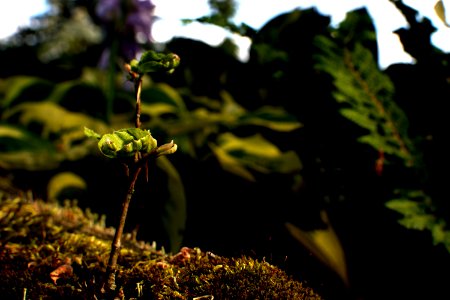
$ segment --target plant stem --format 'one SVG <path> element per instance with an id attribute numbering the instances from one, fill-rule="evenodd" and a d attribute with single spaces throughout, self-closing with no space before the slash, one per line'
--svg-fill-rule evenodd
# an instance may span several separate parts
<path id="1" fill-rule="evenodd" d="M 115 282 L 115 275 L 117 266 L 117 262 L 120 252 L 121 244 L 121 240 L 126 220 L 128 210 L 131 199 L 134 192 L 135 183 L 136 183 L 138 176 L 142 169 L 139 165 L 134 171 L 132 175 L 127 194 L 122 204 L 122 211 L 112 244 L 111 249 L 110 255 L 107 268 L 107 291 L 114 291 L 116 287 Z"/>
<path id="2" fill-rule="evenodd" d="M 141 124 L 140 120 L 141 104 L 141 98 L 140 98 L 142 87 L 142 79 L 143 78 L 139 77 L 135 79 L 135 84 L 136 102 L 136 117 L 135 124 L 136 128 L 140 128 Z"/>
<path id="3" fill-rule="evenodd" d="M 121 214 L 111 247 L 110 255 L 107 267 L 106 276 L 107 281 L 106 286 L 107 293 L 113 292 L 116 288 L 115 277 L 117 266 L 117 261 L 120 254 L 121 242 L 129 206 L 137 179 L 141 171 L 143 166 L 142 162 L 144 161 L 137 152 L 134 162 L 131 162 L 131 169 L 129 165 L 128 170 L 134 170 L 131 174 L 128 190 L 125 198 L 122 203 L 122 209 Z M 141 124 L 140 119 L 140 106 L 141 100 L 140 98 L 142 86 L 142 77 L 140 76 L 135 79 L 136 110 L 136 117 L 135 124 L 136 128 L 140 128 Z"/>

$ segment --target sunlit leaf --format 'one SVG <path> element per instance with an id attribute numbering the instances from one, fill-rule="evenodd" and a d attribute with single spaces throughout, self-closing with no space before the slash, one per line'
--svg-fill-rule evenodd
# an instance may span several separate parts
<path id="1" fill-rule="evenodd" d="M 112 133 L 108 133 L 103 135 L 98 142 L 98 147 L 102 154 L 110 158 L 123 157 L 133 157 L 137 152 L 148 153 L 157 147 L 157 141 L 154 139 L 149 130 L 145 130 L 138 128 L 126 128 L 117 130 Z M 92 134 L 89 131 L 88 134 Z"/>
<path id="2" fill-rule="evenodd" d="M 237 117 L 242 115 L 246 113 L 246 109 L 234 100 L 234 99 L 231 94 L 226 91 L 222 90 L 220 93 L 221 98 L 223 102 L 221 112 L 224 116 L 228 116 L 229 117 L 233 120 Z"/>
<path id="3" fill-rule="evenodd" d="M 414 215 L 419 213 L 423 213 L 423 210 L 418 202 L 409 200 L 410 199 L 393 199 L 385 203 L 386 207 L 387 207 L 404 215 Z"/>
<path id="4" fill-rule="evenodd" d="M 26 169 L 31 170 L 50 169 L 54 167 L 58 164 L 58 159 L 54 145 L 48 141 L 39 137 L 20 127 L 4 124 L 0 125 L 0 167 L 6 169 Z"/>
<path id="5" fill-rule="evenodd" d="M 177 90 L 165 83 L 156 83 L 147 88 L 142 90 L 141 98 L 142 102 L 147 103 L 165 103 L 173 106 L 180 110 L 187 110 L 183 99 Z"/>
<path id="6" fill-rule="evenodd" d="M 236 136 L 229 132 L 221 135 L 218 140 L 220 146 L 226 151 L 239 150 L 241 149 L 247 153 L 250 153 L 257 156 L 268 157 L 276 157 L 280 155 L 281 151 L 273 144 L 268 141 L 259 134 L 248 137 L 242 138 Z"/>
<path id="7" fill-rule="evenodd" d="M 4 117 L 7 119 L 13 116 L 18 116 L 18 122 L 24 126 L 30 127 L 34 124 L 38 124 L 42 127 L 41 134 L 44 137 L 48 137 L 52 134 L 61 135 L 66 132 L 75 130 L 80 131 L 84 136 L 84 126 L 91 128 L 97 131 L 104 132 L 108 127 L 101 121 L 84 114 L 71 112 L 52 102 L 44 101 L 46 102 L 32 103 L 24 103 L 14 107 L 5 113 Z"/>
<path id="8" fill-rule="evenodd" d="M 399 146 L 394 143 L 388 143 L 388 141 L 384 138 L 386 137 L 376 134 L 370 134 L 372 135 L 367 135 L 359 137 L 357 141 L 371 145 L 374 149 L 381 150 L 385 153 L 395 155 L 404 158 L 404 156 L 408 154 L 407 153 L 403 153 L 401 150 L 400 146 Z"/>
<path id="9" fill-rule="evenodd" d="M 27 76 L 14 76 L 6 80 L 4 84 L 6 90 L 4 98 L 3 98 L 0 103 L 4 110 L 5 109 L 21 102 L 27 102 L 41 100 L 45 98 L 49 94 L 53 87 L 52 83 L 39 77 Z"/>
<path id="10" fill-rule="evenodd" d="M 341 109 L 340 112 L 343 116 L 357 124 L 361 127 L 365 128 L 371 131 L 375 131 L 376 129 L 377 124 L 374 120 L 370 119 L 368 115 L 362 114 L 352 109 Z"/>
<path id="11" fill-rule="evenodd" d="M 427 214 L 419 214 L 417 215 L 411 215 L 401 219 L 398 222 L 405 227 L 409 229 L 422 230 L 429 228 L 431 224 L 435 221 L 435 217 L 433 215 Z"/>
<path id="12" fill-rule="evenodd" d="M 53 147 L 57 150 L 58 162 L 65 159 L 72 160 L 80 159 L 88 154 L 92 151 L 92 142 L 84 135 L 84 127 L 87 126 L 99 132 L 105 132 L 109 131 L 109 127 L 103 122 L 88 115 L 80 113 L 71 112 L 61 107 L 55 103 L 46 101 L 42 102 L 35 102 L 23 103 L 14 107 L 6 112 L 4 116 L 6 120 L 12 123 L 16 123 L 26 128 L 48 142 L 53 142 Z M 49 165 L 52 160 L 49 159 Z"/>
<path id="13" fill-rule="evenodd" d="M 62 172 L 53 176 L 49 181 L 47 187 L 47 196 L 49 200 L 66 200 L 64 199 L 59 199 L 59 195 L 60 197 L 66 189 L 70 189 L 87 190 L 87 185 L 82 177 L 72 172 Z"/>
<path id="14" fill-rule="evenodd" d="M 227 153 L 224 149 L 217 146 L 213 144 L 210 144 L 210 147 L 213 153 L 221 165 L 224 170 L 231 173 L 236 175 L 249 181 L 255 181 L 255 178 L 251 172 L 247 170 L 243 164 L 238 160 L 234 157 Z"/>
<path id="15" fill-rule="evenodd" d="M 450 27 L 450 23 L 448 22 L 447 22 L 445 10 L 444 4 L 442 0 L 437 1 L 437 2 L 434 7 L 436 14 L 439 18 L 445 25 L 445 26 Z"/>
<path id="16" fill-rule="evenodd" d="M 328 226 L 324 229 L 309 230 L 307 231 L 302 229 L 289 222 L 285 223 L 285 225 L 290 234 L 324 264 L 338 274 L 345 284 L 348 284 L 348 279 L 347 266 L 344 251 L 340 241 L 329 221 L 326 212 L 322 210 L 321 215 L 323 220 Z"/>
<path id="17" fill-rule="evenodd" d="M 299 171 L 302 167 L 301 162 L 296 153 L 291 151 L 283 153 L 273 144 L 258 134 L 244 138 L 238 137 L 228 132 L 219 136 L 217 145 L 210 144 L 215 155 L 224 169 L 249 180 L 255 180 L 248 169 L 265 174 L 273 172 L 278 173 L 294 173 Z"/>
<path id="18" fill-rule="evenodd" d="M 160 117 L 162 117 L 167 114 L 178 115 L 178 109 L 172 105 L 160 102 L 155 102 L 157 103 L 142 103 L 141 106 L 141 116 L 147 116 L 151 117 L 151 121 L 155 122 L 156 120 L 161 121 Z"/>
<path id="19" fill-rule="evenodd" d="M 260 126 L 272 129 L 277 131 L 288 132 L 302 127 L 302 124 L 293 116 L 287 113 L 283 108 L 279 107 L 264 106 L 260 108 L 253 112 L 250 112 L 244 115 L 240 120 L 243 124 L 248 124 Z"/>

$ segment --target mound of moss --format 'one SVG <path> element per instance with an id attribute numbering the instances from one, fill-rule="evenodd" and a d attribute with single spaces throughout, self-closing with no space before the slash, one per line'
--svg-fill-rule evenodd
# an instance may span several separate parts
<path id="1" fill-rule="evenodd" d="M 83 211 L 74 203 L 67 202 L 63 205 L 36 200 L 0 195 L 0 272 L 2 280 L 0 287 L 0 294 L 6 299 L 104 299 L 102 285 L 114 230 L 105 226 L 103 218 L 87 210 Z M 291 299 L 322 299 L 312 289 L 293 279 L 282 270 L 264 261 L 260 261 L 247 257 L 231 258 L 219 256 L 196 248 L 182 248 L 179 253 L 169 254 L 157 249 L 156 245 L 136 240 L 129 234 L 124 240 L 119 261 L 119 269 L 116 277 L 117 289 L 116 299 Z"/>

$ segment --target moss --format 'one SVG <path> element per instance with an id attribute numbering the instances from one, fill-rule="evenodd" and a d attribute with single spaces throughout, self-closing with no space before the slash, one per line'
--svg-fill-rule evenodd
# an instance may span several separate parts
<path id="1" fill-rule="evenodd" d="M 88 211 L 82 211 L 74 202 L 63 205 L 37 200 L 30 201 L 19 197 L 10 197 L 2 196 L 0 202 L 0 256 L 2 285 L 0 287 L 0 294 L 5 298 L 40 299 L 102 299 L 102 284 L 114 230 L 106 227 L 102 218 Z M 312 289 L 293 279 L 282 270 L 264 261 L 259 261 L 250 257 L 228 258 L 205 252 L 198 248 L 182 248 L 179 253 L 169 255 L 157 249 L 156 245 L 134 240 L 129 234 L 123 241 L 116 280 L 117 285 L 121 288 L 119 297 L 123 299 L 312 299 L 322 299 Z"/>

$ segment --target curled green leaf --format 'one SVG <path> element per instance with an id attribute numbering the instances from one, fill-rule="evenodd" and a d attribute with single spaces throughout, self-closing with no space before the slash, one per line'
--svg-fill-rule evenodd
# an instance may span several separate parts
<path id="1" fill-rule="evenodd" d="M 167 155 L 175 153 L 177 149 L 177 144 L 174 143 L 173 140 L 172 141 L 163 145 L 162 145 L 156 149 L 157 156 Z"/>
<path id="2" fill-rule="evenodd" d="M 86 128 L 85 133 L 87 136 L 99 139 L 98 146 L 102 154 L 110 158 L 123 157 L 133 157 L 138 152 L 145 153 L 149 153 L 157 147 L 157 141 L 151 135 L 149 130 L 144 130 L 137 128 L 131 128 L 121 129 L 101 136 L 91 130 Z"/>
<path id="3" fill-rule="evenodd" d="M 91 129 L 90 129 L 86 127 L 84 127 L 84 132 L 87 137 L 91 137 L 93 138 L 100 139 L 101 137 L 101 135 L 97 133 Z"/>
<path id="4" fill-rule="evenodd" d="M 130 68 L 132 72 L 136 73 L 141 75 L 147 73 L 162 71 L 162 72 L 173 73 L 175 69 L 180 63 L 180 57 L 172 52 L 167 54 L 163 53 L 159 53 L 152 50 L 149 50 L 142 55 L 139 61 L 135 60 L 130 62 Z"/>

